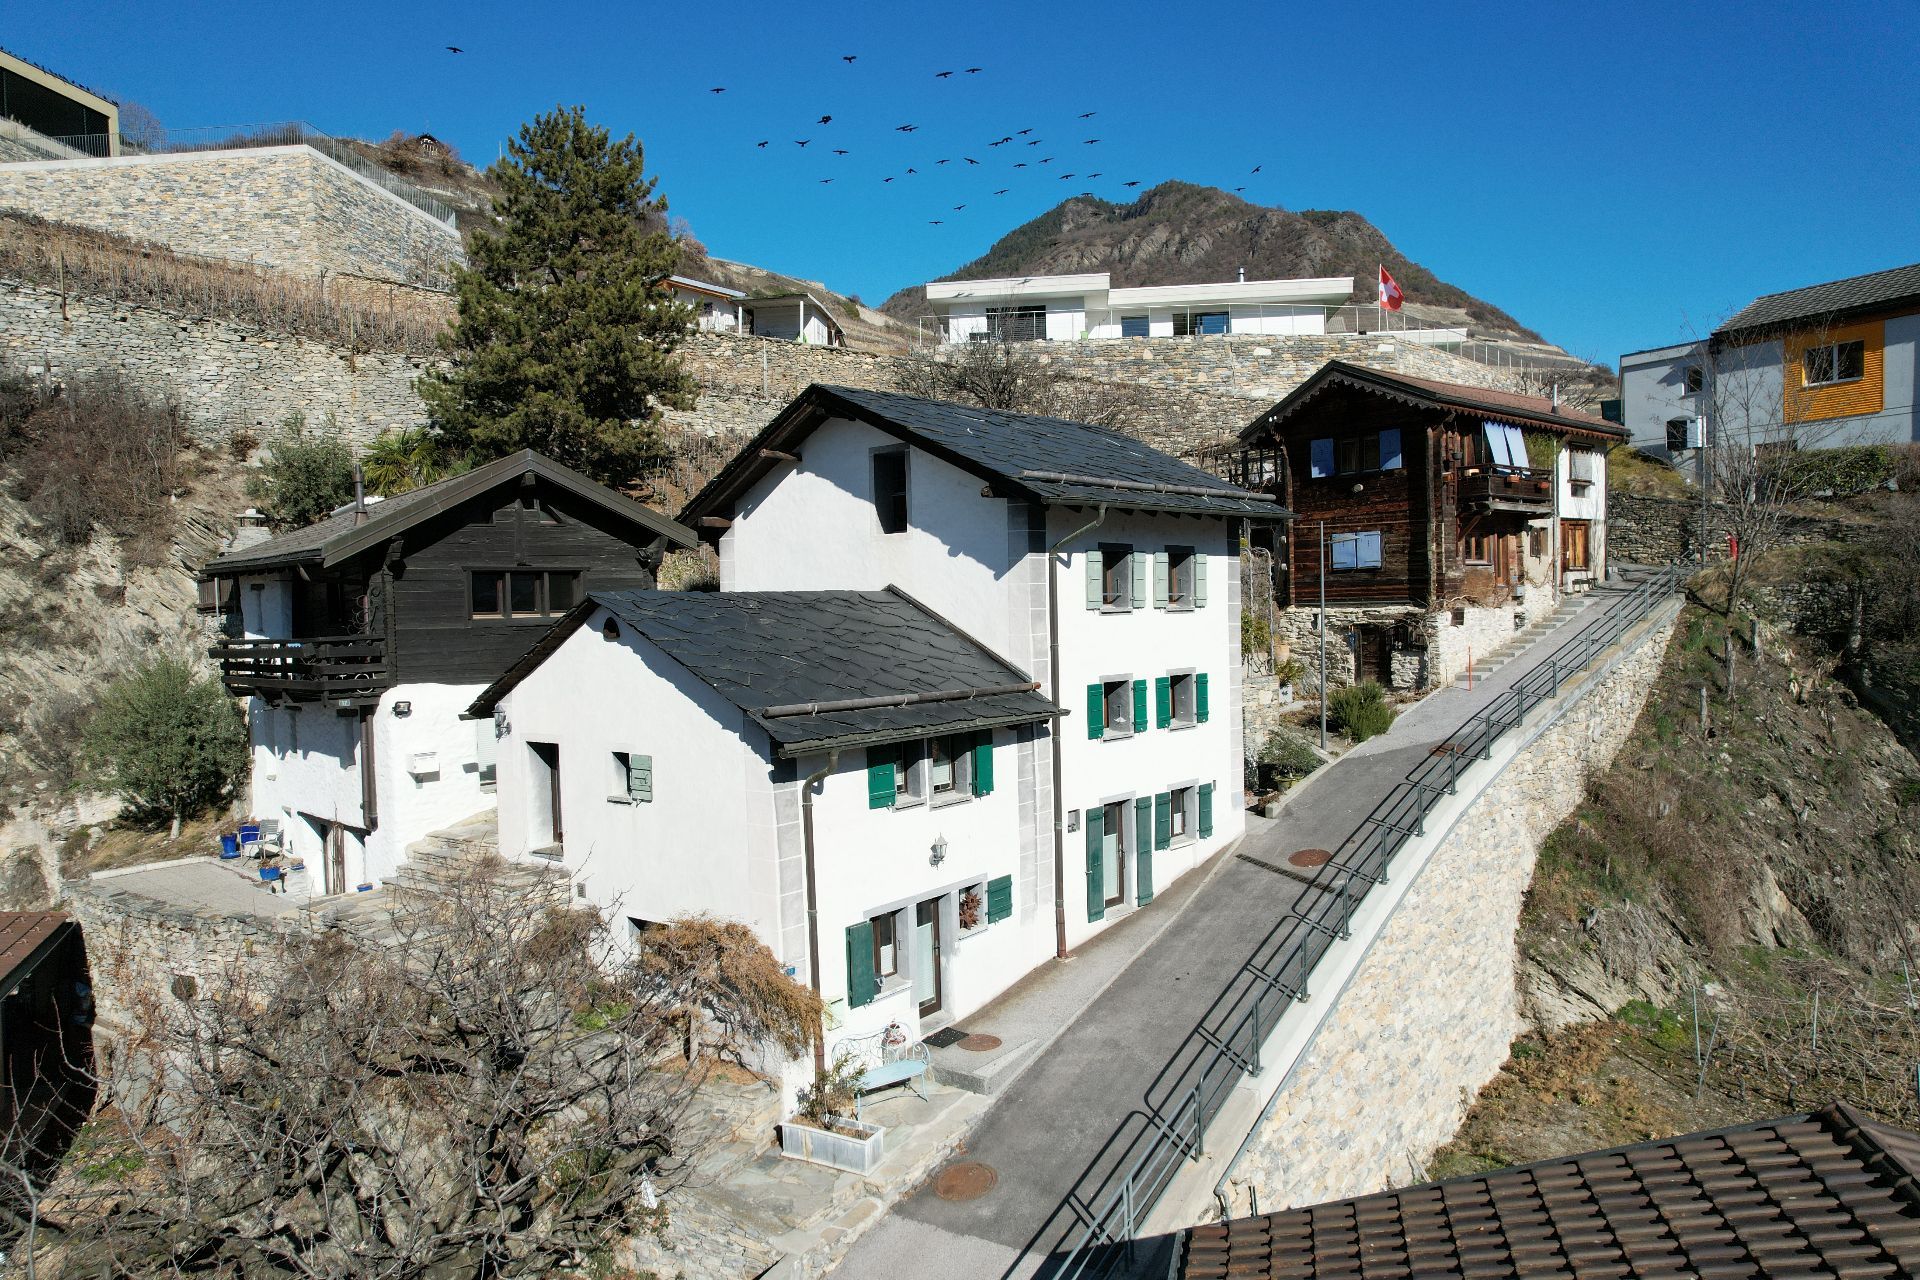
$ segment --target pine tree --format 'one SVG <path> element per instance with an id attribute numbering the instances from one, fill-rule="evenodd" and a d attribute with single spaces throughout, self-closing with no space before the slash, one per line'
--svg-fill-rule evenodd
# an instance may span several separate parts
<path id="1" fill-rule="evenodd" d="M 664 284 L 677 258 L 654 181 L 645 175 L 642 146 L 630 135 L 616 142 L 577 107 L 557 109 L 524 126 L 490 174 L 502 189 L 493 206 L 502 226 L 474 233 L 468 248 L 469 266 L 456 271 L 458 317 L 446 341 L 455 366 L 423 377 L 421 388 L 446 453 L 478 464 L 522 448 L 533 448 L 604 483 L 629 486 L 666 456 L 657 421 L 661 407 L 691 408 L 698 388 L 673 353 L 692 316 Z"/>

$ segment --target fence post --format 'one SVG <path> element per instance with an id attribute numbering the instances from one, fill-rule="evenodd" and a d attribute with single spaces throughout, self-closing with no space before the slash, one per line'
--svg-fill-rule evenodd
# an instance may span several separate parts
<path id="1" fill-rule="evenodd" d="M 1194 1151 L 1196 1160 L 1205 1155 L 1204 1136 L 1205 1121 L 1201 1101 L 1201 1086 L 1197 1083 L 1193 1088 L 1191 1094 L 1195 1117 L 1195 1128 Z"/>

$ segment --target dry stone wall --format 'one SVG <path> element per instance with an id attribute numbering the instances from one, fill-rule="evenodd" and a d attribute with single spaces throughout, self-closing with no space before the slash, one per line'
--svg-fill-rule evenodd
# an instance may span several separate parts
<path id="1" fill-rule="evenodd" d="M 1655 616 L 1620 657 L 1556 722 L 1518 754 L 1476 800 L 1420 873 L 1263 1117 L 1228 1179 L 1233 1214 L 1274 1210 L 1354 1196 L 1418 1180 L 1423 1161 L 1455 1132 L 1474 1094 L 1498 1071 L 1522 1025 L 1515 932 L 1540 843 L 1581 801 L 1589 778 L 1609 764 L 1627 738 L 1658 673 L 1678 616 L 1677 611 Z"/>
<path id="2" fill-rule="evenodd" d="M 272 267 L 309 276 L 347 275 L 416 283 L 443 279 L 446 264 L 462 254 L 458 232 L 309 147 L 300 145 L 256 149 L 0 165 L 0 206 L 158 244 L 179 253 Z"/>
<path id="3" fill-rule="evenodd" d="M 104 371 L 120 372 L 137 386 L 176 398 L 203 439 L 221 439 L 242 428 L 261 436 L 297 412 L 316 430 L 332 422 L 348 440 L 363 446 L 387 429 L 421 425 L 427 420 L 413 382 L 434 361 L 428 357 L 387 352 L 359 352 L 311 339 L 289 337 L 229 321 L 69 295 L 38 286 L 0 279 L 0 369 L 61 380 Z"/>

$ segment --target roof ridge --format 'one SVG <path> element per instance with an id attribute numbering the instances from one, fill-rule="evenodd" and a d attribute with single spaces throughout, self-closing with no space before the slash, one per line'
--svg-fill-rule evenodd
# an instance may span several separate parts
<path id="1" fill-rule="evenodd" d="M 1860 1113 L 1843 1100 L 1837 1099 L 1813 1115 L 1838 1141 L 1850 1147 L 1869 1169 L 1889 1177 L 1893 1189 L 1915 1204 L 1920 1206 L 1920 1170 L 1890 1149 L 1876 1132 L 1893 1128 Z"/>
<path id="2" fill-rule="evenodd" d="M 1749 305 L 1770 299 L 1827 287 L 1848 284 L 1878 276 L 1920 268 L 1920 262 L 1904 264 L 1789 288 L 1755 296 Z"/>

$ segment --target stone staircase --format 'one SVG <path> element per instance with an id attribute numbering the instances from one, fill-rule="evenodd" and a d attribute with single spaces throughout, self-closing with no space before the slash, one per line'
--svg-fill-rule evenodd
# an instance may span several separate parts
<path id="1" fill-rule="evenodd" d="M 325 926 L 346 929 L 377 939 L 392 940 L 397 934 L 397 919 L 453 891 L 482 864 L 489 864 L 494 883 L 510 894 L 525 901 L 530 911 L 567 906 L 571 901 L 570 879 L 560 868 L 543 864 L 499 861 L 497 814 L 487 811 L 425 836 L 408 847 L 405 860 L 379 889 L 321 905 L 315 913 Z"/>
<path id="2" fill-rule="evenodd" d="M 1564 595 L 1554 611 L 1518 630 L 1498 648 L 1484 655 L 1475 655 L 1471 680 L 1476 684 L 1485 680 L 1543 636 L 1578 615 L 1589 601 L 1591 593 L 1576 595 Z M 1453 679 L 1453 687 L 1464 689 L 1469 688 L 1468 675 L 1463 673 Z"/>

